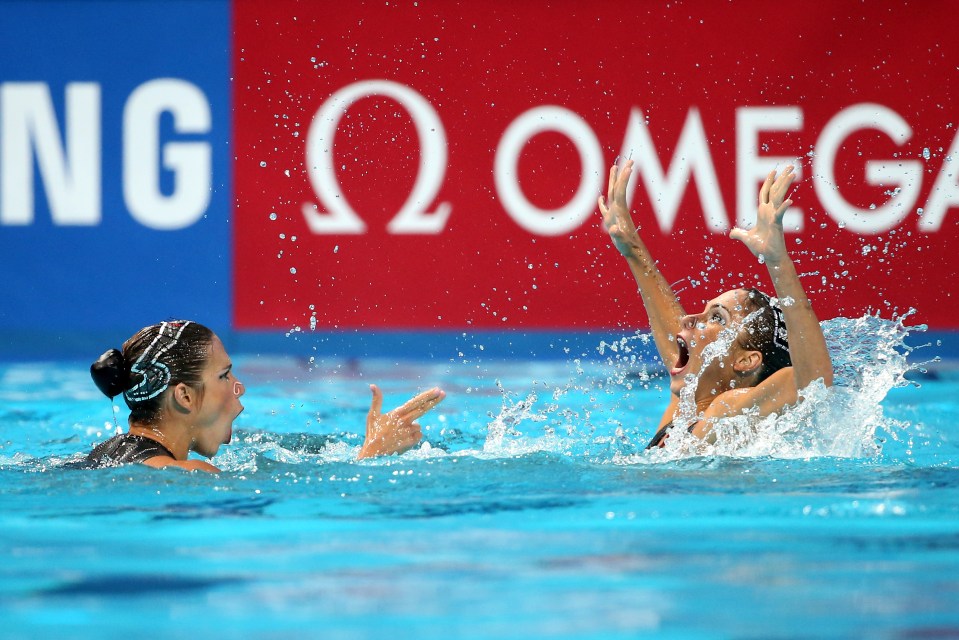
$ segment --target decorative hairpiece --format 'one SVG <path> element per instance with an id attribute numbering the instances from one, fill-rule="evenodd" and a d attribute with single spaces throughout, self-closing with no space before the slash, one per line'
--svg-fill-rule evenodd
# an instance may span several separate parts
<path id="1" fill-rule="evenodd" d="M 166 390 L 171 379 L 169 368 L 159 359 L 177 344 L 184 330 L 192 322 L 188 321 L 162 322 L 156 337 L 130 368 L 131 378 L 139 380 L 134 386 L 124 392 L 125 399 L 131 403 L 140 403 L 158 396 Z"/>
<path id="2" fill-rule="evenodd" d="M 789 349 L 786 324 L 784 314 L 778 298 L 773 298 L 758 289 L 752 288 L 749 292 L 750 297 L 760 296 L 765 302 L 771 311 L 773 324 L 772 331 L 772 346 L 774 350 L 784 352 L 788 358 Z"/>
<path id="3" fill-rule="evenodd" d="M 788 352 L 789 348 L 788 342 L 786 325 L 784 315 L 778 301 L 770 299 L 770 306 L 773 312 L 773 323 L 774 321 L 772 340 L 775 347 L 781 350 Z"/>

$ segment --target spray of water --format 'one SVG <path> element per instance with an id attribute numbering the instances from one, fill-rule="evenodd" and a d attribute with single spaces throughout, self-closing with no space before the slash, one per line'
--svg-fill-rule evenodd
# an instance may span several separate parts
<path id="1" fill-rule="evenodd" d="M 872 314 L 853 319 L 838 318 L 821 323 L 835 368 L 835 385 L 828 389 L 818 380 L 802 391 L 800 402 L 778 414 L 759 417 L 755 411 L 714 423 L 715 443 L 706 443 L 677 428 L 663 448 L 643 452 L 643 442 L 633 442 L 622 427 L 605 437 L 586 429 L 568 430 L 565 438 L 555 438 L 557 430 L 549 429 L 543 438 L 529 437 L 534 432 L 544 433 L 539 423 L 556 418 L 551 409 L 535 410 L 536 395 L 531 393 L 520 401 L 509 401 L 505 391 L 502 411 L 491 420 L 484 453 L 496 455 L 518 455 L 535 451 L 550 450 L 568 455 L 578 454 L 616 463 L 659 463 L 693 456 L 755 458 L 800 459 L 825 456 L 842 457 L 872 457 L 880 455 L 883 438 L 896 438 L 908 425 L 885 417 L 881 403 L 891 389 L 911 384 L 905 377 L 910 370 L 919 369 L 927 363 L 909 363 L 914 350 L 904 342 L 910 334 L 926 329 L 922 326 L 906 326 L 907 315 L 890 320 Z M 637 379 L 623 373 L 636 365 L 633 352 L 621 341 L 614 350 L 605 342 L 599 348 L 601 355 L 610 350 L 614 372 L 599 385 L 611 393 L 618 384 L 620 393 L 630 393 L 623 387 Z M 691 375 L 681 395 L 679 424 L 689 424 L 697 418 L 694 400 L 699 375 Z M 736 327 L 731 327 L 703 350 L 704 368 L 725 354 L 736 337 Z M 632 440 L 645 438 L 652 434 L 653 424 L 636 430 Z M 564 391 L 584 391 L 572 383 Z M 753 313 L 743 321 L 752 321 Z"/>

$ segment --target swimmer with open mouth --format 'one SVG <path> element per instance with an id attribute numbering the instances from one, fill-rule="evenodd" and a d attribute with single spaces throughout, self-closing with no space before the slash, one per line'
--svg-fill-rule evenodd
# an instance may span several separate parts
<path id="1" fill-rule="evenodd" d="M 799 401 L 799 392 L 817 379 L 829 387 L 834 379 L 832 365 L 821 327 L 786 248 L 781 219 L 793 201 L 785 198 L 795 178 L 793 166 L 769 173 L 760 190 L 756 225 L 750 229 L 733 228 L 730 237 L 740 241 L 767 266 L 778 300 L 756 289 L 732 289 L 707 302 L 702 313 L 687 315 L 641 238 L 627 206 L 627 185 L 634 165 L 630 159 L 621 166 L 614 164 L 610 170 L 607 196 L 597 199 L 604 225 L 615 247 L 623 256 L 639 287 L 659 355 L 669 371 L 671 398 L 649 447 L 664 446 L 670 430 L 678 422 L 697 438 L 714 441 L 712 430 L 716 420 L 748 413 L 762 418 Z M 680 393 L 693 381 L 696 385 L 693 400 L 695 416 L 681 416 Z"/>
<path id="2" fill-rule="evenodd" d="M 244 409 L 240 399 L 245 393 L 245 386 L 236 378 L 231 360 L 218 336 L 205 326 L 191 321 L 169 321 L 146 327 L 126 341 L 122 349 L 109 349 L 91 367 L 91 374 L 98 388 L 111 399 L 121 394 L 130 409 L 129 430 L 96 446 L 82 466 L 92 467 L 139 463 L 158 468 L 171 466 L 191 470 L 219 472 L 217 467 L 203 460 L 189 459 L 190 451 L 209 459 L 215 456 L 221 445 L 230 443 L 234 421 Z M 422 437 L 419 419 L 444 399 L 445 393 L 438 387 L 425 391 L 393 411 L 382 413 L 383 394 L 376 385 L 371 385 L 372 401 L 367 418 L 366 437 L 357 458 L 365 458 L 404 452 L 417 444 Z"/>

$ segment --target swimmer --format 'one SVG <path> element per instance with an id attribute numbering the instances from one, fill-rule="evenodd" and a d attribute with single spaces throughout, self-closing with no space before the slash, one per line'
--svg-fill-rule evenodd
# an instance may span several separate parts
<path id="1" fill-rule="evenodd" d="M 817 379 L 829 386 L 833 385 L 833 369 L 821 327 L 786 248 L 782 220 L 792 201 L 785 198 L 795 176 L 791 165 L 781 173 L 770 172 L 760 190 L 756 225 L 748 230 L 734 228 L 729 237 L 741 241 L 767 267 L 778 301 L 755 289 L 730 289 L 707 303 L 702 313 L 687 315 L 638 233 L 627 206 L 626 189 L 633 165 L 631 159 L 620 168 L 614 164 L 610 171 L 607 197 L 600 196 L 598 201 L 604 224 L 616 248 L 624 256 L 638 286 L 658 352 L 669 371 L 671 398 L 649 447 L 664 446 L 670 430 L 676 424 L 703 441 L 715 442 L 714 425 L 719 419 L 750 413 L 762 418 L 797 402 L 801 391 Z M 694 411 L 684 410 L 681 398 L 694 404 Z M 683 394 L 685 386 L 696 383 L 695 392 Z"/>
<path id="2" fill-rule="evenodd" d="M 190 451 L 211 459 L 222 445 L 231 442 L 233 422 L 244 409 L 240 401 L 246 390 L 234 373 L 231 361 L 220 339 L 207 327 L 193 321 L 169 321 L 143 328 L 124 343 L 122 350 L 109 349 L 91 367 L 91 375 L 98 388 L 109 398 L 122 394 L 130 411 L 128 432 L 118 435 L 96 446 L 88 456 L 83 466 L 93 467 L 140 463 L 156 468 L 176 467 L 217 473 L 219 469 L 205 460 L 188 459 Z M 382 414 L 383 394 L 376 385 L 371 385 L 372 403 L 367 418 L 365 440 L 358 455 L 359 459 L 401 453 L 416 445 L 423 436 L 417 420 L 442 401 L 446 394 L 438 387 L 425 391 L 393 411 Z"/>

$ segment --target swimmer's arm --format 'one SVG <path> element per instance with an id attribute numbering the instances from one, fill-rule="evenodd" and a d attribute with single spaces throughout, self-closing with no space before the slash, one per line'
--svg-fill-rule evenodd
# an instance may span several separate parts
<path id="1" fill-rule="evenodd" d="M 191 459 L 183 461 L 177 460 L 168 456 L 155 456 L 144 461 L 143 464 L 154 468 L 158 468 L 174 467 L 190 471 L 202 471 L 212 473 L 219 473 L 222 471 L 215 466 L 205 461 Z"/>
<path id="2" fill-rule="evenodd" d="M 431 389 L 416 396 L 401 406 L 385 414 L 381 414 L 383 399 L 382 391 L 375 385 L 370 385 L 372 393 L 372 403 L 367 418 L 366 434 L 364 442 L 358 455 L 358 459 L 402 453 L 419 443 L 422 437 L 421 427 L 416 421 L 442 401 L 445 397 L 445 392 L 438 388 Z"/>
<path id="3" fill-rule="evenodd" d="M 710 443 L 715 442 L 715 437 L 712 433 L 712 427 L 715 420 L 741 415 L 749 411 L 758 410 L 759 418 L 780 412 L 787 406 L 796 403 L 798 396 L 791 367 L 786 367 L 777 371 L 755 387 L 735 389 L 723 393 L 716 397 L 703 414 L 702 419 L 696 422 L 691 431 L 693 435 Z"/>
<path id="4" fill-rule="evenodd" d="M 767 177 L 760 191 L 756 226 L 748 230 L 737 228 L 730 233 L 730 237 L 740 240 L 757 256 L 761 256 L 768 270 L 783 312 L 788 334 L 789 347 L 794 383 L 797 389 L 803 389 L 813 381 L 822 378 L 826 386 L 831 386 L 833 379 L 833 368 L 821 327 L 810 302 L 803 289 L 794 265 L 786 249 L 782 223 L 783 216 L 793 201 L 784 198 L 794 178 L 793 167 L 789 166 L 778 177 L 774 169 Z"/>
<path id="5" fill-rule="evenodd" d="M 821 326 L 810 301 L 803 290 L 793 262 L 788 257 L 773 264 L 767 261 L 767 266 L 782 308 L 788 335 L 790 359 L 797 389 L 805 389 L 813 380 L 822 379 L 827 387 L 833 384 L 833 370 L 831 360 Z M 792 298 L 793 303 L 785 304 L 781 301 Z"/>
<path id="6" fill-rule="evenodd" d="M 610 170 L 607 198 L 599 197 L 598 202 L 605 226 L 615 246 L 626 259 L 630 270 L 636 281 L 650 322 L 652 334 L 661 358 L 667 368 L 672 367 L 678 356 L 678 350 L 672 334 L 679 329 L 681 319 L 685 313 L 674 292 L 658 268 L 648 249 L 640 237 L 627 205 L 626 190 L 633 164 L 632 160 L 628 160 L 621 170 L 614 164 Z"/>

